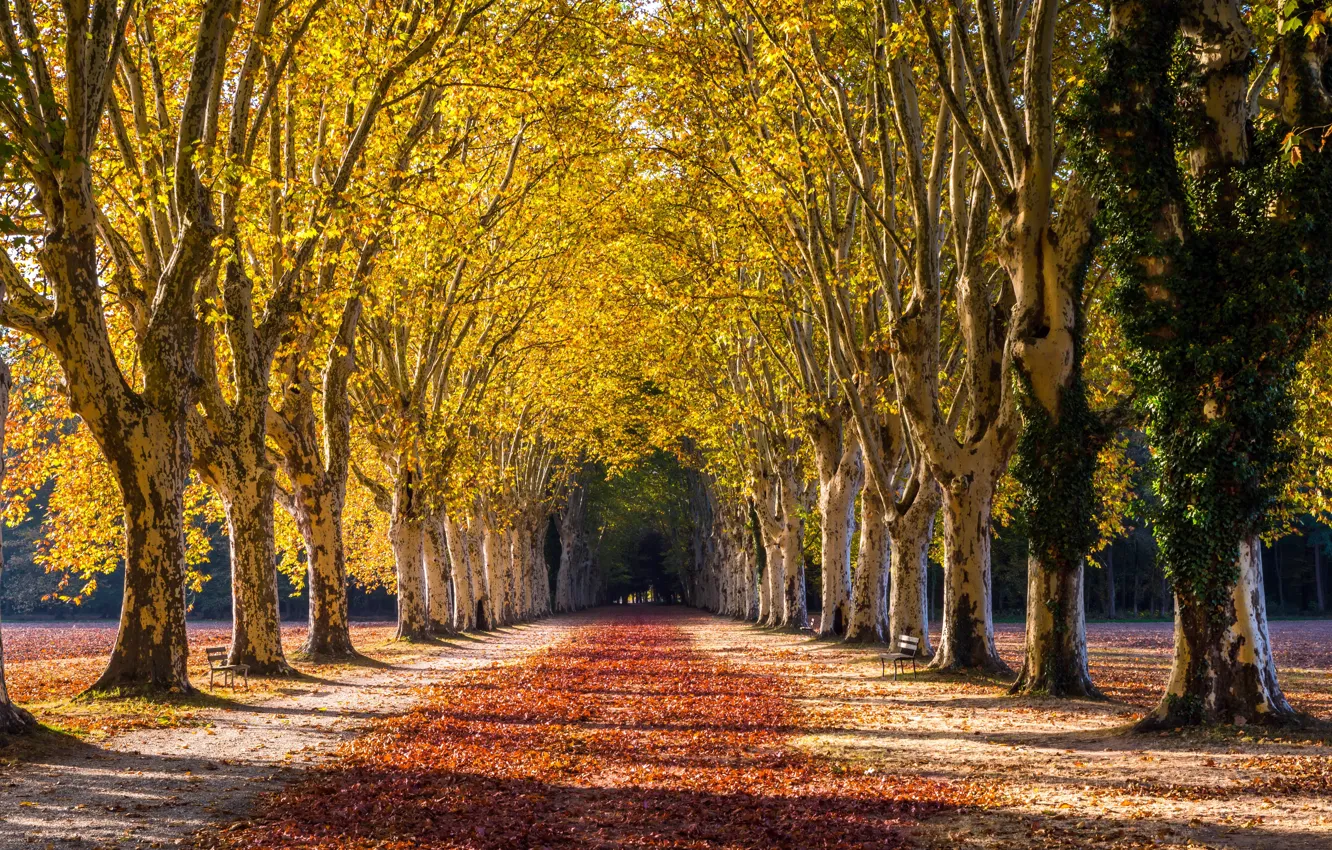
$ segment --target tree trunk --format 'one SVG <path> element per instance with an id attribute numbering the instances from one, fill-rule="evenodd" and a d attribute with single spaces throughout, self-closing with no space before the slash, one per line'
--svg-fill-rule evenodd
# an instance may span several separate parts
<path id="1" fill-rule="evenodd" d="M 760 585 L 761 577 L 758 572 L 757 555 L 752 544 L 752 539 L 746 526 L 741 540 L 743 564 L 742 578 L 743 582 L 743 606 L 739 616 L 746 621 L 754 621 L 759 617 L 760 599 Z"/>
<path id="2" fill-rule="evenodd" d="M 446 513 L 444 517 L 444 526 L 446 543 L 453 568 L 452 572 L 455 608 L 454 612 L 453 629 L 457 632 L 464 632 L 475 628 L 475 597 L 472 585 L 472 572 L 466 529 L 458 524 L 452 515 Z"/>
<path id="3" fill-rule="evenodd" d="M 943 670 L 978 670 L 991 673 L 1006 673 L 1011 671 L 998 655 L 994 640 L 991 599 L 990 560 L 991 531 L 990 526 L 992 489 L 988 483 L 974 479 L 959 492 L 943 488 L 945 558 L 941 645 L 931 664 L 933 668 Z"/>
<path id="4" fill-rule="evenodd" d="M 562 523 L 561 532 L 561 546 L 560 561 L 557 568 L 555 606 L 555 612 L 565 613 L 574 610 L 573 586 L 574 578 L 574 569 L 573 560 L 577 547 L 573 528 L 566 529 Z"/>
<path id="5" fill-rule="evenodd" d="M 454 619 L 452 591 L 453 579 L 443 520 L 440 514 L 431 514 L 426 519 L 424 529 L 424 560 L 428 625 L 431 632 L 437 635 L 447 635 L 454 633 Z"/>
<path id="6" fill-rule="evenodd" d="M 126 548 L 124 593 L 118 634 L 107 667 L 89 691 L 144 687 L 190 693 L 187 669 L 188 649 L 185 616 L 186 607 L 184 588 L 186 554 L 183 503 L 190 467 L 190 455 L 183 417 L 171 423 L 156 415 L 147 414 L 124 444 L 102 446 L 117 475 L 123 498 Z"/>
<path id="7" fill-rule="evenodd" d="M 794 494 L 795 483 L 794 474 L 790 473 L 783 485 L 783 525 L 780 543 L 782 551 L 782 608 L 777 627 L 787 629 L 800 629 L 806 627 L 809 621 L 807 608 L 803 548 L 803 522 L 798 510 L 798 503 Z"/>
<path id="8" fill-rule="evenodd" d="M 495 529 L 491 518 L 486 518 L 482 543 L 485 568 L 485 581 L 487 604 L 487 619 L 489 628 L 497 628 L 505 624 L 505 615 L 503 597 L 507 579 L 502 533 Z"/>
<path id="9" fill-rule="evenodd" d="M 521 520 L 515 520 L 514 525 L 507 531 L 508 565 L 509 563 L 508 579 L 506 586 L 506 608 L 510 623 L 519 623 L 528 618 L 523 590 L 530 585 L 525 578 L 526 568 L 524 554 L 525 538 L 520 527 Z"/>
<path id="10" fill-rule="evenodd" d="M 560 561 L 557 569 L 555 602 L 555 611 L 562 613 L 574 610 L 576 605 L 575 594 L 575 558 L 578 553 L 586 500 L 586 490 L 576 483 L 570 489 L 567 503 L 560 519 L 559 526 L 561 549 Z"/>
<path id="11" fill-rule="evenodd" d="M 1285 698 L 1279 686 L 1269 638 L 1264 595 L 1260 540 L 1256 535 L 1238 545 L 1239 577 L 1228 599 L 1218 607 L 1179 593 L 1176 600 L 1174 662 L 1164 698 L 1154 711 L 1137 724 L 1139 730 L 1148 731 L 1189 725 L 1218 723 L 1280 725 L 1299 719 Z"/>
<path id="12" fill-rule="evenodd" d="M 1081 564 L 1068 568 L 1058 564 L 1050 568 L 1033 555 L 1029 558 L 1025 654 L 1024 665 L 1011 692 L 1054 696 L 1101 697 L 1100 693 L 1092 683 L 1088 666 L 1084 598 L 1084 570 Z"/>
<path id="13" fill-rule="evenodd" d="M 483 518 L 479 511 L 471 519 L 466 535 L 468 559 L 471 569 L 472 604 L 473 610 L 472 618 L 473 629 L 485 631 L 494 627 L 491 618 L 490 595 L 484 549 L 485 530 Z"/>
<path id="14" fill-rule="evenodd" d="M 299 653 L 312 659 L 343 659 L 356 656 L 350 636 L 346 586 L 347 580 L 345 553 L 342 536 L 342 508 L 331 492 L 311 487 L 297 487 L 293 499 L 297 515 L 295 519 L 304 539 L 306 549 L 309 605 L 309 631 Z"/>
<path id="15" fill-rule="evenodd" d="M 758 583 L 757 590 L 757 613 L 756 622 L 762 625 L 767 623 L 771 616 L 771 596 L 770 579 L 771 573 L 770 558 L 765 547 L 764 553 L 765 557 L 762 571 L 757 576 Z"/>
<path id="16" fill-rule="evenodd" d="M 13 703 L 8 692 L 5 672 L 2 628 L 0 631 L 0 734 L 9 734 L 21 732 L 34 727 L 37 723 L 30 713 Z M 5 429 L 7 422 L 10 389 L 12 384 L 12 376 L 8 363 L 0 358 L 0 485 L 4 481 L 6 457 Z M 3 547 L 3 520 L 0 518 L 0 587 L 4 586 L 2 581 L 4 568 Z"/>
<path id="17" fill-rule="evenodd" d="M 783 582 L 785 573 L 783 551 L 778 539 L 765 545 L 766 562 L 765 587 L 768 599 L 768 608 L 767 615 L 761 622 L 761 626 L 776 627 L 781 619 L 783 601 Z"/>
<path id="18" fill-rule="evenodd" d="M 855 525 L 854 509 L 856 496 L 864 481 L 864 469 L 859 445 L 852 430 L 837 420 L 818 419 L 809 430 L 819 476 L 819 508 L 821 520 L 821 559 L 823 576 L 821 600 L 822 612 L 818 632 L 820 636 L 845 635 L 851 618 L 851 541 Z"/>
<path id="19" fill-rule="evenodd" d="M 220 489 L 227 515 L 231 553 L 233 618 L 229 663 L 247 665 L 251 674 L 290 674 L 294 672 L 286 661 L 281 641 L 281 625 L 279 616 L 274 529 L 275 480 L 273 467 L 260 464 L 248 469 L 238 465 L 232 468 L 239 474 L 228 474 Z"/>
<path id="20" fill-rule="evenodd" d="M 929 634 L 928 553 L 933 534 L 935 518 L 941 499 L 937 485 L 931 479 L 927 486 L 921 488 L 910 506 L 890 525 L 891 553 L 891 592 L 889 608 L 889 640 L 904 634 L 921 637 L 917 653 L 928 656 L 934 653 Z"/>
<path id="21" fill-rule="evenodd" d="M 860 544 L 852 594 L 850 620 L 844 637 L 848 643 L 887 643 L 892 639 L 888 600 L 892 550 L 897 548 L 890 543 L 886 510 L 874 487 L 865 487 L 862 492 L 861 507 Z"/>
<path id="22" fill-rule="evenodd" d="M 394 554 L 397 586 L 397 616 L 398 626 L 395 639 L 411 641 L 425 639 L 429 633 L 426 614 L 424 590 L 424 543 L 423 522 L 410 504 L 413 495 L 402 492 L 412 485 L 400 486 L 395 491 L 390 522 L 390 540 Z"/>

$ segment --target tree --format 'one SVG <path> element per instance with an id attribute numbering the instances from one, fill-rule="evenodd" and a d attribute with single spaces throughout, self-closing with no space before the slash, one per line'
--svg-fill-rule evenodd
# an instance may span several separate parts
<path id="1" fill-rule="evenodd" d="M 34 190 L 22 215 L 28 230 L 44 232 L 39 246 L 8 242 L 0 263 L 7 290 L 0 321 L 40 340 L 60 361 L 73 409 L 89 427 L 117 478 L 124 507 L 126 579 L 120 629 L 108 666 L 92 690 L 139 686 L 187 690 L 184 581 L 186 566 L 183 498 L 191 462 L 186 426 L 195 386 L 195 290 L 212 262 L 216 225 L 211 192 L 202 181 L 200 155 L 211 143 L 208 115 L 216 114 L 227 44 L 233 31 L 226 0 L 209 0 L 197 15 L 189 70 L 178 82 L 184 95 L 166 131 L 175 143 L 165 150 L 152 197 L 169 200 L 170 213 L 144 226 L 155 247 L 152 264 L 138 269 L 119 249 L 96 190 L 100 162 L 99 127 L 124 55 L 127 27 L 146 51 L 153 45 L 151 12 L 136 13 L 134 2 L 67 6 L 65 15 L 39 21 L 30 4 L 11 1 L 0 4 L 0 35 L 11 80 L 0 103 L 0 116 L 17 151 L 14 161 Z M 103 249 L 116 259 L 111 281 L 133 333 L 132 370 L 112 339 L 101 271 Z M 33 286 L 20 269 L 35 266 L 41 281 Z M 48 44 L 60 45 L 60 57 L 48 56 Z"/>
<path id="2" fill-rule="evenodd" d="M 190 426 L 196 470 L 219 492 L 226 507 L 232 554 L 233 632 L 230 660 L 261 674 L 289 672 L 282 649 L 277 605 L 273 516 L 277 472 L 267 446 L 272 372 L 276 354 L 301 306 L 313 302 L 305 269 L 324 242 L 323 235 L 336 213 L 346 215 L 346 195 L 357 171 L 363 169 L 366 147 L 398 83 L 417 64 L 433 56 L 444 40 L 456 41 L 482 7 L 466 7 L 437 19 L 410 2 L 367 17 L 358 51 L 347 51 L 352 67 L 344 69 L 325 32 L 317 32 L 321 63 L 297 48 L 325 3 L 313 2 L 286 38 L 276 60 L 268 55 L 278 3 L 260 2 L 242 68 L 267 66 L 267 86 L 251 121 L 253 74 L 241 74 L 227 136 L 222 197 L 222 267 L 212 279 L 217 288 L 202 295 L 218 315 L 205 315 L 200 347 L 201 405 Z M 366 91 L 346 91 L 346 126 L 327 138 L 326 99 L 331 82 L 356 78 L 363 63 L 382 67 Z M 267 116 L 267 193 L 243 177 L 250 169 Z M 436 94 L 426 89 L 407 137 L 418 140 L 428 126 Z M 319 76 L 285 75 L 292 63 L 319 69 Z M 287 82 L 285 111 L 278 111 L 279 83 Z M 331 170 L 323 164 L 341 141 L 341 149 Z M 329 280 L 316 275 L 315 285 Z M 308 185 L 297 174 L 309 174 Z"/>
<path id="3" fill-rule="evenodd" d="M 1116 277 L 1115 307 L 1129 348 L 1129 362 L 1155 454 L 1155 533 L 1176 601 L 1176 652 L 1166 695 L 1139 728 L 1167 728 L 1199 723 L 1283 723 L 1295 716 L 1280 690 L 1268 640 L 1259 537 L 1288 466 L 1277 436 L 1292 420 L 1291 385 L 1296 366 L 1332 300 L 1332 155 L 1320 141 L 1321 129 L 1331 125 L 1327 37 L 1314 22 L 1322 3 L 1281 3 L 1275 13 L 1226 0 L 1155 3 L 1111 2 L 1111 32 L 1104 49 L 1105 62 L 1079 106 L 1081 168 L 1093 177 L 1106 206 L 1102 223 Z M 1269 59 L 1256 62 L 1254 27 L 1267 26 Z M 1274 111 L 1263 111 L 1264 92 L 1275 90 Z"/>

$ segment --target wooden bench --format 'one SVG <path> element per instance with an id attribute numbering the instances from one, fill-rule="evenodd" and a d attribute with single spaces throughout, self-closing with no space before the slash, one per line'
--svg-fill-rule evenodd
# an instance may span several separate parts
<path id="1" fill-rule="evenodd" d="M 228 648 L 221 646 L 204 648 L 210 668 L 210 688 L 214 688 L 214 677 L 217 672 L 222 672 L 224 676 L 224 687 L 234 687 L 235 676 L 238 672 L 243 678 L 245 686 L 248 690 L 248 665 L 240 664 L 228 664 Z"/>
<path id="2" fill-rule="evenodd" d="M 906 663 L 910 661 L 914 675 L 916 671 L 916 663 L 919 653 L 920 637 L 903 634 L 898 636 L 896 651 L 881 655 L 881 676 L 886 675 L 886 665 L 890 660 L 894 666 L 894 678 L 896 680 L 899 668 L 904 672 Z"/>

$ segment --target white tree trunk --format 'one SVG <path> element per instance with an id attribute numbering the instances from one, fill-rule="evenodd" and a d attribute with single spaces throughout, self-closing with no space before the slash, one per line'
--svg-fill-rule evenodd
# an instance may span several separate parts
<path id="1" fill-rule="evenodd" d="M 889 608 L 889 640 L 904 634 L 921 637 L 918 652 L 922 655 L 931 655 L 933 651 L 928 626 L 928 553 L 934 530 L 935 517 L 940 501 L 937 488 L 931 482 L 929 491 L 918 493 L 914 502 L 889 528 L 892 543 L 891 562 L 891 584 Z"/>
<path id="2" fill-rule="evenodd" d="M 811 430 L 811 441 L 819 474 L 819 508 L 821 520 L 821 555 L 823 578 L 821 599 L 822 611 L 818 632 L 820 636 L 845 635 L 851 619 L 851 545 L 855 524 L 855 499 L 864 482 L 864 470 L 859 443 L 852 428 L 844 427 L 841 423 L 820 420 Z"/>
<path id="3" fill-rule="evenodd" d="M 487 630 L 493 627 L 490 621 L 490 602 L 484 551 L 485 528 L 483 517 L 478 509 L 472 516 L 465 535 L 467 545 L 468 559 L 471 569 L 472 607 L 472 628 L 479 630 Z"/>
<path id="4" fill-rule="evenodd" d="M 451 634 L 454 630 L 453 579 L 443 515 L 438 512 L 427 515 L 424 524 L 424 562 L 428 623 L 430 630 L 437 635 Z"/>
<path id="5" fill-rule="evenodd" d="M 797 484 L 794 469 L 784 471 L 782 491 L 782 531 L 780 540 L 783 570 L 781 617 L 777 624 L 778 628 L 797 629 L 806 627 L 808 623 L 805 582 L 803 547 L 803 521 L 799 513 L 799 502 L 796 496 Z"/>
<path id="6" fill-rule="evenodd" d="M 452 575 L 455 605 L 453 625 L 454 631 L 461 632 L 475 628 L 475 598 L 472 582 L 473 571 L 471 565 L 467 530 L 456 522 L 453 515 L 446 513 L 444 517 L 445 538 L 453 568 Z"/>
<path id="7" fill-rule="evenodd" d="M 414 496 L 409 485 L 400 485 L 395 490 L 390 519 L 390 539 L 395 559 L 397 587 L 398 623 L 396 640 L 418 640 L 427 637 L 429 632 L 425 605 L 424 550 L 423 522 L 411 503 Z"/>
<path id="8" fill-rule="evenodd" d="M 1024 665 L 1013 688 L 1014 693 L 1049 693 L 1054 695 L 1091 697 L 1100 696 L 1091 679 L 1087 658 L 1084 589 L 1084 569 L 1062 570 L 1044 569 L 1033 555 L 1029 560 Z"/>

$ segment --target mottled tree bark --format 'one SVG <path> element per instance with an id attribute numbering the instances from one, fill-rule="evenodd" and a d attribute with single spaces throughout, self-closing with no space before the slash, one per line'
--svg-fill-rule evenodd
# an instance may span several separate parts
<path id="1" fill-rule="evenodd" d="M 184 586 L 186 554 L 183 502 L 190 464 L 183 420 L 173 428 L 157 423 L 165 433 L 156 441 L 149 433 L 159 430 L 151 426 L 134 443 L 137 448 L 107 453 L 113 461 L 125 503 L 126 569 L 120 627 L 108 666 L 90 690 L 99 691 L 140 686 L 183 691 L 188 690 Z"/>
<path id="2" fill-rule="evenodd" d="M 889 609 L 889 628 L 890 638 L 906 634 L 920 637 L 918 652 L 925 657 L 933 654 L 928 624 L 928 553 L 934 530 L 935 515 L 940 501 L 937 490 L 931 482 L 929 491 L 918 495 L 915 503 L 890 525 L 892 542 L 891 565 L 891 593 Z"/>
<path id="3" fill-rule="evenodd" d="M 446 513 L 444 519 L 445 537 L 451 563 L 453 564 L 453 581 L 455 604 L 453 627 L 458 633 L 475 629 L 475 595 L 472 583 L 473 571 L 471 565 L 466 529 L 458 524 L 453 514 Z"/>
<path id="4" fill-rule="evenodd" d="M 1140 730 L 1166 729 L 1201 723 L 1247 724 L 1282 724 L 1296 718 L 1279 685 L 1268 633 L 1260 540 L 1256 535 L 1238 545 L 1239 578 L 1219 618 L 1213 606 L 1204 605 L 1184 595 L 1176 595 L 1174 662 L 1164 697 L 1157 707 L 1137 725 Z"/>
<path id="5" fill-rule="evenodd" d="M 397 590 L 397 626 L 396 639 L 412 641 L 427 638 L 429 633 L 425 604 L 424 569 L 424 525 L 418 501 L 421 495 L 416 487 L 417 477 L 414 471 L 404 468 L 394 489 L 390 514 L 390 540 L 394 555 Z"/>
<path id="6" fill-rule="evenodd" d="M 453 588 L 453 578 L 442 514 L 435 512 L 426 517 L 424 528 L 424 563 L 427 605 L 428 626 L 432 633 L 440 636 L 454 633 Z"/>
<path id="7" fill-rule="evenodd" d="M 782 605 L 780 618 L 775 624 L 778 628 L 799 629 L 806 627 L 809 621 L 807 607 L 803 547 L 803 522 L 799 510 L 799 484 L 793 462 L 788 464 L 783 470 L 780 490 L 781 526 L 780 544 L 783 565 L 781 592 Z"/>
<path id="8" fill-rule="evenodd" d="M 1014 693 L 1043 693 L 1055 696 L 1099 697 L 1100 693 L 1091 680 L 1087 655 L 1083 569 L 1048 569 L 1045 564 L 1031 563 L 1028 570 L 1028 595 L 1024 665 L 1012 689 Z"/>
<path id="9" fill-rule="evenodd" d="M 945 560 L 945 568 L 941 642 L 930 666 L 940 670 L 975 669 L 997 673 L 1009 672 L 1009 668 L 1000 657 L 995 646 L 992 615 L 990 569 L 992 486 L 988 481 L 974 479 L 956 492 L 945 488 L 943 497 Z"/>
<path id="10" fill-rule="evenodd" d="M 579 549 L 579 539 L 583 532 L 582 526 L 586 508 L 586 491 L 582 486 L 575 482 L 570 489 L 564 509 L 560 516 L 559 526 L 561 547 L 560 562 L 557 569 L 555 605 L 555 612 L 563 613 L 575 610 L 575 562 Z"/>
<path id="11" fill-rule="evenodd" d="M 852 618 L 851 581 L 851 540 L 855 524 L 855 499 L 864 482 L 864 471 L 859 444 L 852 430 L 838 421 L 821 420 L 811 428 L 811 437 L 819 478 L 819 507 L 821 519 L 821 554 L 823 577 L 821 600 L 822 610 L 818 632 L 819 636 L 846 635 Z"/>
<path id="12" fill-rule="evenodd" d="M 247 665 L 253 674 L 288 674 L 294 672 L 286 662 L 281 641 L 281 627 L 278 604 L 275 539 L 273 534 L 275 487 L 274 469 L 265 465 L 252 480 L 230 483 L 220 489 L 227 517 L 231 550 L 233 618 L 229 663 Z"/>
<path id="13" fill-rule="evenodd" d="M 848 643 L 888 643 L 892 638 L 889 616 L 890 552 L 893 547 L 890 543 L 886 508 L 880 500 L 874 487 L 867 487 L 862 491 L 860 543 L 851 602 L 851 614 L 845 637 Z"/>

